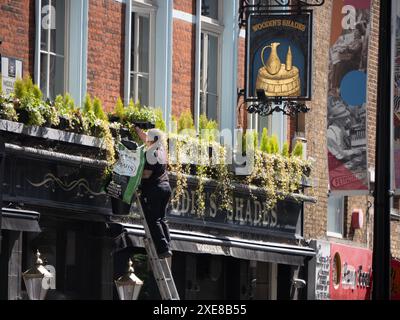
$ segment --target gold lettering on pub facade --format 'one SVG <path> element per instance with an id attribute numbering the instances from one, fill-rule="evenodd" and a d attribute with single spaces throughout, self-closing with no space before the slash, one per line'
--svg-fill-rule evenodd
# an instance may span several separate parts
<path id="1" fill-rule="evenodd" d="M 259 70 L 256 85 L 256 89 L 261 89 L 265 91 L 266 96 L 279 96 L 283 97 L 296 96 L 300 96 L 301 92 L 301 86 L 299 74 L 299 69 L 295 66 L 293 66 L 293 57 L 290 45 L 286 56 L 286 64 L 282 64 L 277 53 L 277 49 L 280 43 L 274 42 L 264 47 L 261 53 L 261 59 L 263 66 Z M 271 48 L 271 52 L 267 61 L 264 60 L 264 53 L 267 48 Z"/>
<path id="2" fill-rule="evenodd" d="M 273 27 L 281 27 L 281 26 L 294 28 L 304 32 L 307 26 L 303 24 L 292 20 L 284 19 L 276 19 L 274 20 L 268 20 L 258 24 L 255 24 L 252 28 L 254 33 L 255 32 L 265 29 Z"/>

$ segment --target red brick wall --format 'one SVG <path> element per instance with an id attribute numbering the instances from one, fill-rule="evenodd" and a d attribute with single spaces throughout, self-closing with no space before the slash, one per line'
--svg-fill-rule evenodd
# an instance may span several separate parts
<path id="1" fill-rule="evenodd" d="M 174 9 L 178 10 L 191 14 L 195 15 L 196 13 L 196 1 L 194 0 L 174 0 Z"/>
<path id="2" fill-rule="evenodd" d="M 304 234 L 305 238 L 320 238 L 326 236 L 327 220 L 327 203 L 328 181 L 327 144 L 326 138 L 327 104 L 327 89 L 329 46 L 329 42 L 330 26 L 332 1 L 326 1 L 324 5 L 318 8 L 314 11 L 314 16 L 313 39 L 314 43 L 313 50 L 313 57 L 319 57 L 314 59 L 313 64 L 313 99 L 308 104 L 311 109 L 305 116 L 305 130 L 307 142 L 307 154 L 316 160 L 312 173 L 312 178 L 315 186 L 314 189 L 309 191 L 311 195 L 316 197 L 318 202 L 315 204 L 306 204 L 304 215 Z"/>
<path id="3" fill-rule="evenodd" d="M 331 2 L 325 2 L 324 6 L 315 10 L 314 26 L 314 55 L 320 57 L 314 61 L 313 81 L 319 85 L 314 85 L 313 99 L 310 104 L 311 110 L 306 116 L 306 137 L 308 141 L 307 148 L 308 154 L 316 160 L 312 175 L 315 185 L 314 190 L 310 194 L 318 198 L 317 204 L 305 205 L 304 225 L 305 238 L 327 238 L 327 207 L 328 173 L 326 154 L 326 121 L 327 73 L 329 40 L 325 35 L 330 33 L 329 27 L 331 16 Z M 368 101 L 367 106 L 368 128 L 368 167 L 375 167 L 375 145 L 377 98 L 377 84 L 379 36 L 379 0 L 373 0 L 371 12 L 371 28 L 368 63 Z M 367 196 L 359 196 L 355 197 L 347 197 L 345 202 L 344 231 L 343 239 L 339 241 L 360 246 L 366 246 L 372 249 L 373 239 L 373 206 L 369 211 L 369 217 L 367 217 L 368 202 L 373 203 L 374 198 Z M 391 239 L 392 255 L 400 258 L 400 238 L 399 234 L 400 226 L 400 221 L 391 221 Z M 364 224 L 362 229 L 352 230 L 351 223 L 352 213 L 354 208 L 362 208 L 364 215 Z M 398 200 L 396 199 L 394 207 L 398 206 Z"/>
<path id="4" fill-rule="evenodd" d="M 195 52 L 196 32 L 196 28 L 195 24 L 176 19 L 173 21 L 173 67 L 172 82 L 172 105 L 173 115 L 178 116 L 184 110 L 190 109 L 193 113 L 195 84 Z"/>
<path id="5" fill-rule="evenodd" d="M 34 67 L 35 37 L 35 0 L 0 0 L 0 37 L 3 42 L 0 46 L 0 53 L 5 56 L 9 56 L 23 60 L 23 71 L 24 75 L 29 74 L 33 77 Z"/>
<path id="6" fill-rule="evenodd" d="M 88 81 L 87 86 L 90 95 L 99 97 L 103 102 L 103 107 L 107 110 L 112 110 L 118 97 L 123 97 L 124 83 L 124 57 L 125 43 L 124 39 L 125 35 L 125 5 L 116 1 L 102 0 L 90 0 L 89 5 L 88 48 L 88 66 L 87 77 Z"/>
<path id="7" fill-rule="evenodd" d="M 371 29 L 369 45 L 368 66 L 368 86 L 367 109 L 368 159 L 368 167 L 375 167 L 375 150 L 376 128 L 377 93 L 377 84 L 379 40 L 379 0 L 374 0 L 371 9 Z M 372 249 L 373 214 L 373 208 L 371 211 L 370 220 L 364 224 L 364 228 L 353 231 L 351 228 L 351 220 L 352 210 L 355 208 L 361 208 L 365 214 L 367 210 L 367 205 L 369 200 L 373 205 L 374 199 L 371 197 L 364 196 L 360 197 L 349 197 L 348 202 L 348 209 L 345 221 L 345 237 L 350 240 L 367 245 Z M 367 239 L 369 240 L 367 244 Z"/>
<path id="8" fill-rule="evenodd" d="M 288 115 L 287 120 L 287 141 L 289 142 L 289 146 L 291 146 L 292 142 L 293 139 L 297 129 L 297 118 L 295 117 L 289 117 Z"/>

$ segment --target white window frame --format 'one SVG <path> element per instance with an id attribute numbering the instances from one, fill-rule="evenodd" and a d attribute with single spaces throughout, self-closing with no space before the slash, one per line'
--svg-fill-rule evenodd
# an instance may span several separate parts
<path id="1" fill-rule="evenodd" d="M 224 27 L 222 23 L 223 7 L 223 1 L 219 0 L 218 11 L 218 20 L 203 16 L 200 17 L 200 27 L 199 33 L 200 37 L 197 50 L 199 70 L 196 76 L 199 86 L 196 90 L 196 94 L 199 98 L 195 102 L 195 119 L 197 129 L 198 127 L 198 117 L 205 111 L 207 100 L 207 95 L 204 91 L 207 81 L 208 50 L 207 47 L 208 44 L 207 39 L 208 35 L 212 35 L 218 39 L 217 68 L 217 119 L 216 119 L 219 126 L 221 126 L 221 98 L 222 94 L 221 89 L 222 59 L 222 42 Z M 203 34 L 204 48 L 203 52 L 201 52 L 201 34 Z M 201 70 L 201 54 L 203 54 L 203 70 Z M 203 105 L 200 105 L 200 96 L 203 96 Z M 203 83 L 200 82 L 200 74 L 203 74 Z M 201 8 L 201 0 L 198 0 Z"/>
<path id="2" fill-rule="evenodd" d="M 138 58 L 134 59 L 136 61 L 132 61 L 132 53 L 134 46 L 139 40 L 138 37 L 134 37 L 135 44 L 132 44 L 132 23 L 137 23 L 138 19 L 137 16 L 144 16 L 149 17 L 149 72 L 148 76 L 149 82 L 149 86 L 148 98 L 149 96 L 148 106 L 154 106 L 155 98 L 155 44 L 156 46 L 155 40 L 156 24 L 155 22 L 157 10 L 158 9 L 154 2 L 149 0 L 129 0 L 127 3 L 126 32 L 125 65 L 125 83 L 124 96 L 125 104 L 128 104 L 131 97 L 131 89 L 132 85 L 131 80 L 131 76 L 142 74 L 142 72 L 132 71 L 131 64 L 139 61 Z M 138 98 L 138 91 L 136 87 L 134 91 L 135 93 L 134 102 L 136 102 Z M 138 30 L 137 25 L 134 30 Z"/>
<path id="3" fill-rule="evenodd" d="M 328 205 L 327 216 L 327 236 L 338 238 L 343 238 L 344 228 L 344 217 L 345 211 L 344 213 L 345 205 L 345 200 L 344 196 L 331 194 L 328 196 L 328 200 L 327 205 Z M 341 220 L 342 223 L 341 224 L 340 229 L 341 227 L 341 231 L 340 233 L 328 230 L 329 224 L 329 198 L 331 197 L 340 198 L 342 203 L 341 202 L 341 207 L 340 214 L 342 215 Z"/>
<path id="4" fill-rule="evenodd" d="M 48 39 L 47 50 L 42 50 L 41 45 L 42 15 L 42 0 L 36 0 L 36 8 L 35 6 L 36 14 L 36 43 L 35 70 L 35 82 L 40 88 L 41 86 L 40 79 L 41 81 L 41 58 L 42 54 L 47 55 L 47 65 L 46 69 L 47 73 L 47 83 L 46 92 L 43 93 L 45 97 L 49 97 L 50 69 L 50 57 L 62 57 L 64 60 L 64 71 L 63 76 L 64 86 L 63 91 L 65 92 L 67 84 L 68 78 L 68 74 L 67 65 L 68 67 L 69 37 L 69 14 L 70 10 L 69 1 L 65 0 L 65 12 L 64 21 L 65 19 L 64 28 L 64 55 L 59 55 L 50 51 L 50 47 L 51 39 L 50 35 L 51 29 L 48 29 Z M 49 6 L 51 6 L 54 0 L 49 0 Z M 50 20 L 51 18 L 52 9 L 49 13 Z"/>
<path id="5" fill-rule="evenodd" d="M 221 39 L 221 35 L 202 28 L 203 40 L 204 41 L 203 48 L 202 56 L 203 62 L 203 70 L 200 70 L 200 74 L 203 75 L 202 79 L 202 83 L 200 83 L 200 91 L 199 93 L 202 98 L 202 105 L 199 105 L 199 114 L 206 113 L 207 103 L 207 93 L 217 97 L 217 122 L 220 123 L 221 113 L 221 46 L 222 42 Z M 217 58 L 217 86 L 216 93 L 211 93 L 205 89 L 207 88 L 208 70 L 208 37 L 209 35 L 213 36 L 217 38 L 218 47 Z"/>

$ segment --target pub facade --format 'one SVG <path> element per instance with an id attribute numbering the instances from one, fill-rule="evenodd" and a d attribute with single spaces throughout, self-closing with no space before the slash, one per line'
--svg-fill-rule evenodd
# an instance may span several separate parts
<path id="1" fill-rule="evenodd" d="M 353 11 L 342 13 L 335 0 L 326 0 L 313 10 L 310 27 L 310 56 L 286 43 L 275 47 L 282 63 L 297 82 L 305 78 L 304 65 L 308 64 L 307 99 L 306 104 L 310 111 L 289 117 L 280 112 L 265 116 L 248 110 L 248 104 L 243 103 L 243 91 L 246 86 L 246 29 L 239 21 L 243 0 L 20 0 L 16 1 L 0 0 L 0 49 L 3 93 L 11 93 L 16 78 L 30 75 L 43 93 L 43 98 L 54 101 L 57 95 L 69 93 L 78 106 L 83 106 L 86 94 L 99 97 L 106 111 L 113 112 L 120 97 L 126 107 L 131 99 L 147 106 L 160 108 L 168 131 L 173 130 L 170 120 L 188 112 L 192 115 L 195 129 L 199 129 L 202 115 L 216 122 L 219 130 L 255 130 L 261 139 L 264 129 L 276 137 L 281 148 L 286 141 L 291 152 L 299 141 L 303 147 L 303 157 L 314 162 L 310 177 L 301 185 L 302 193 L 290 194 L 271 209 L 264 210 L 265 191 L 239 183 L 233 183 L 232 212 L 222 210 L 215 198 L 216 181 L 207 181 L 204 186 L 204 214 L 199 216 L 196 210 L 197 176 L 190 176 L 178 203 L 171 203 L 168 215 L 172 241 L 172 271 L 181 299 L 313 299 L 350 298 L 351 285 L 342 280 L 345 261 L 355 266 L 347 254 L 353 250 L 363 255 L 360 281 L 351 279 L 363 298 L 368 297 L 367 276 L 372 245 L 373 198 L 366 194 L 332 192 L 329 175 L 327 130 L 329 93 L 339 87 L 344 67 L 329 70 L 328 66 L 349 57 L 340 49 L 362 36 L 338 33 L 330 24 L 335 18 L 350 23 Z M 28 299 L 22 274 L 35 264 L 37 249 L 43 262 L 55 274 L 55 280 L 47 294 L 47 299 L 119 299 L 113 281 L 126 272 L 129 258 L 134 260 L 135 274 L 145 282 L 139 299 L 158 299 L 159 294 L 147 262 L 144 246 L 144 230 L 134 204 L 128 217 L 113 214 L 111 199 L 104 193 L 102 175 L 107 165 L 106 146 L 103 139 L 43 126 L 33 126 L 5 119 L 0 111 L 1 206 L 0 299 Z M 370 17 L 370 35 L 367 61 L 343 64 L 368 71 L 366 109 L 354 108 L 354 119 L 368 117 L 368 127 L 354 123 L 353 145 L 367 144 L 368 169 L 374 166 L 376 98 L 379 10 L 379 1 L 371 0 L 361 4 L 362 17 Z M 342 257 L 340 272 L 333 270 L 334 255 L 321 253 L 327 247 Z M 303 19 L 301 23 L 285 22 L 285 26 L 299 33 L 307 23 Z M 392 236 L 393 257 L 400 257 L 398 234 Z M 259 29 L 276 38 L 276 32 L 260 22 Z M 170 173 L 171 188 L 176 192 L 178 179 L 175 173 Z M 269 50 L 262 47 L 253 54 L 259 58 L 263 50 L 265 65 Z M 335 271 L 337 278 L 337 287 L 326 284 Z M 398 216 L 393 214 L 392 230 L 399 230 Z M 373 186 L 373 172 L 369 170 L 370 191 Z M 364 217 L 364 223 L 353 223 L 357 217 Z M 279 21 L 289 21 L 284 11 Z M 277 26 L 276 18 L 267 26 Z M 332 44 L 337 40 L 340 45 L 335 49 Z M 393 207 L 400 205 L 396 196 Z"/>
<path id="2" fill-rule="evenodd" d="M 130 217 L 113 216 L 110 200 L 102 189 L 101 173 L 106 161 L 101 160 L 102 148 L 101 140 L 88 136 L 67 133 L 57 129 L 33 127 L 1 119 L 1 133 L 5 139 L 4 150 L 2 229 L 2 299 L 26 299 L 27 295 L 22 279 L 22 273 L 31 267 L 35 261 L 35 254 L 38 249 L 46 266 L 55 269 L 55 286 L 49 290 L 48 299 L 117 299 L 113 281 L 125 271 L 129 257 L 136 257 L 138 262 L 137 272 L 148 281 L 141 297 L 149 299 L 157 299 L 157 291 L 145 264 L 144 238 L 144 230 L 134 204 Z M 303 235 L 303 202 L 314 202 L 314 198 L 297 195 L 280 202 L 270 211 L 262 210 L 262 202 L 252 198 L 246 186 L 236 184 L 234 194 L 234 208 L 232 212 L 223 212 L 218 209 L 212 195 L 216 187 L 214 182 L 208 182 L 206 188 L 206 209 L 203 217 L 199 217 L 195 212 L 194 190 L 197 184 L 193 175 L 178 205 L 172 205 L 168 214 L 171 230 L 173 256 L 171 261 L 173 273 L 181 299 L 283 299 L 298 298 L 305 294 L 306 290 L 293 290 L 292 279 L 305 277 L 309 262 L 314 254 L 313 248 L 297 245 Z M 176 178 L 171 174 L 171 184 L 174 190 Z M 52 152 L 44 146 L 54 145 Z"/>

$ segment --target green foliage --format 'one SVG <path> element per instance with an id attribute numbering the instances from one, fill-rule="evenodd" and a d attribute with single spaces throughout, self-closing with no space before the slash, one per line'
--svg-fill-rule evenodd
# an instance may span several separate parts
<path id="1" fill-rule="evenodd" d="M 273 154 L 278 154 L 279 152 L 279 146 L 278 137 L 275 135 L 271 135 L 273 136 L 269 139 L 270 149 L 270 153 Z"/>
<path id="2" fill-rule="evenodd" d="M 56 126 L 58 125 L 60 120 L 59 119 L 58 113 L 56 108 L 54 105 L 47 102 L 45 102 L 40 105 L 41 109 L 41 113 L 46 121 L 47 125 L 52 126 Z"/>
<path id="3" fill-rule="evenodd" d="M 93 105 L 91 98 L 89 94 L 87 94 L 85 98 L 83 110 L 83 113 L 87 114 L 88 113 L 89 113 L 94 110 Z"/>
<path id="4" fill-rule="evenodd" d="M 271 153 L 271 150 L 269 141 L 268 130 L 267 128 L 263 128 L 261 140 L 260 145 L 260 149 L 262 152 Z"/>
<path id="5" fill-rule="evenodd" d="M 95 97 L 93 101 L 93 110 L 95 115 L 97 119 L 103 120 L 107 120 L 107 118 L 104 112 L 102 107 L 102 103 L 100 99 L 97 97 Z"/>
<path id="6" fill-rule="evenodd" d="M 192 114 L 190 110 L 184 110 L 186 111 L 182 112 L 178 120 L 178 133 L 186 129 L 190 129 L 195 130 L 193 118 Z"/>
<path id="7" fill-rule="evenodd" d="M 156 128 L 161 130 L 165 132 L 166 130 L 166 126 L 165 122 L 163 118 L 163 113 L 161 109 L 160 108 L 156 108 L 154 112 L 155 112 L 155 119 L 156 117 L 155 126 Z"/>
<path id="8" fill-rule="evenodd" d="M 245 154 L 246 152 L 247 147 L 246 142 L 246 132 L 243 132 L 242 135 L 242 153 Z"/>
<path id="9" fill-rule="evenodd" d="M 218 131 L 217 131 L 219 127 L 217 122 L 214 120 L 209 120 L 205 114 L 201 114 L 199 118 L 199 124 L 200 138 L 205 140 L 208 141 L 217 141 L 218 137 Z"/>
<path id="10" fill-rule="evenodd" d="M 294 148 L 293 148 L 292 152 L 292 156 L 299 157 L 303 157 L 303 144 L 299 141 L 297 141 Z"/>
<path id="11" fill-rule="evenodd" d="M 0 119 L 3 119 L 13 121 L 18 121 L 18 116 L 14 107 L 13 99 L 10 97 L 5 96 L 1 91 L 0 94 Z"/>
<path id="12" fill-rule="evenodd" d="M 246 153 L 247 149 L 247 138 L 248 136 L 252 137 L 250 138 L 253 142 L 253 146 L 254 150 L 257 150 L 258 146 L 258 134 L 256 131 L 252 130 L 247 130 L 242 136 L 242 152 L 245 153 Z"/>
<path id="13" fill-rule="evenodd" d="M 71 118 L 72 113 L 76 108 L 74 101 L 71 96 L 68 93 L 63 96 L 59 95 L 55 98 L 54 105 L 58 112 L 60 116 L 62 116 L 66 118 Z"/>
<path id="14" fill-rule="evenodd" d="M 283 156 L 287 158 L 289 157 L 289 145 L 287 141 L 286 141 L 283 146 L 282 149 L 282 154 L 281 152 L 282 156 Z"/>
<path id="15" fill-rule="evenodd" d="M 14 87 L 14 95 L 18 101 L 16 110 L 19 115 L 24 114 L 23 120 L 24 119 L 26 124 L 39 126 L 43 125 L 46 121 L 45 116 L 49 116 L 50 112 L 48 104 L 42 101 L 42 93 L 38 87 L 38 86 L 33 84 L 32 80 L 28 75 L 22 79 L 16 80 Z"/>
<path id="16" fill-rule="evenodd" d="M 25 96 L 26 96 L 27 93 L 25 85 L 23 79 L 17 79 L 15 83 L 14 84 L 14 96 L 19 99 L 20 99 Z"/>
<path id="17" fill-rule="evenodd" d="M 114 109 L 114 112 L 116 116 L 120 119 L 120 122 L 123 122 L 125 120 L 126 114 L 126 110 L 123 103 L 121 98 L 119 97 L 117 100 L 116 105 Z"/>
<path id="18" fill-rule="evenodd" d="M 253 137 L 254 147 L 254 148 L 256 151 L 259 147 L 258 136 L 258 132 L 254 131 L 251 133 Z"/>
<path id="19" fill-rule="evenodd" d="M 41 100 L 43 95 L 39 87 L 33 83 L 33 82 L 30 76 L 26 76 L 22 79 L 17 79 L 14 85 L 14 96 L 19 99 L 25 99 L 28 97 L 31 99 L 36 99 Z"/>

